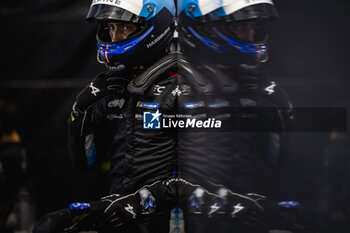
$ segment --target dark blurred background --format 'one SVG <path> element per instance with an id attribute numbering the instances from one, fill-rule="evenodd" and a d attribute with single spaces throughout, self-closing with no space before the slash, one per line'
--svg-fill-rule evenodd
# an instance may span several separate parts
<path id="1" fill-rule="evenodd" d="M 17 127 L 27 154 L 27 196 L 31 201 L 30 209 L 35 219 L 50 211 L 61 208 L 74 201 L 85 201 L 95 199 L 105 193 L 105 186 L 100 181 L 104 174 L 79 174 L 75 172 L 70 163 L 68 154 L 66 124 L 74 98 L 81 88 L 99 72 L 106 68 L 96 62 L 95 27 L 84 20 L 89 8 L 90 1 L 75 0 L 48 0 L 16 1 L 2 0 L 0 4 L 1 44 L 0 99 L 11 102 L 17 106 L 19 119 Z M 348 107 L 350 103 L 350 78 L 348 73 L 350 45 L 350 16 L 349 12 L 350 2 L 346 0 L 311 0 L 307 1 L 297 0 L 275 0 L 280 17 L 276 22 L 271 23 L 269 28 L 270 60 L 264 67 L 267 73 L 285 89 L 294 105 L 298 107 Z M 327 170 L 328 163 L 327 146 L 330 140 L 330 132 L 326 133 L 289 133 L 288 141 L 282 149 L 283 155 L 285 179 L 276 181 L 276 190 L 283 186 L 284 190 L 281 197 L 299 200 L 309 207 L 330 213 L 329 204 L 330 188 Z M 334 219 L 341 221 L 343 217 L 336 211 Z M 338 162 L 350 160 L 345 154 Z M 341 180 L 345 175 L 340 173 Z"/>

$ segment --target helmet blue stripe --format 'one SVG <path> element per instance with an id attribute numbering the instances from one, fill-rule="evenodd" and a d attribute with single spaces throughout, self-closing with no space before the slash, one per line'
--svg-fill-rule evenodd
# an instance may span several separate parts
<path id="1" fill-rule="evenodd" d="M 204 42 L 207 46 L 218 52 L 222 52 L 222 49 L 220 45 L 214 42 L 207 39 L 208 38 L 203 37 L 196 32 L 192 27 L 188 27 L 188 28 L 192 33 L 194 35 L 199 39 Z"/>
<path id="2" fill-rule="evenodd" d="M 233 47 L 244 53 L 256 54 L 257 53 L 262 53 L 266 52 L 266 44 L 265 42 L 261 43 L 244 43 L 240 42 L 228 37 L 223 34 L 218 30 L 214 27 L 213 29 L 217 34 L 218 35 L 225 40 Z"/>

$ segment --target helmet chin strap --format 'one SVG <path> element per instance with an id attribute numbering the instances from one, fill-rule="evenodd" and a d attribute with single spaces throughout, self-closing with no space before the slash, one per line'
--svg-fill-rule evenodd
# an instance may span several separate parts
<path id="1" fill-rule="evenodd" d="M 239 66 L 243 69 L 252 70 L 257 68 L 261 65 L 260 64 L 264 63 L 268 61 L 268 55 L 266 54 L 264 59 L 262 60 L 261 60 L 255 64 L 242 64 Z"/>
<path id="2" fill-rule="evenodd" d="M 259 64 L 254 65 L 250 64 L 240 64 L 240 68 L 248 70 L 252 70 L 257 68 L 259 65 Z"/>
<path id="3" fill-rule="evenodd" d="M 106 62 L 101 60 L 99 57 L 99 53 L 97 53 L 97 57 L 96 58 L 99 63 L 105 65 L 109 71 L 116 72 L 120 71 L 124 71 L 125 70 L 125 66 L 122 64 L 121 64 L 117 66 L 109 66 Z"/>
<path id="4" fill-rule="evenodd" d="M 99 55 L 99 53 L 97 53 L 97 61 L 101 64 L 105 64 L 103 65 L 107 64 L 105 62 L 100 60 Z"/>

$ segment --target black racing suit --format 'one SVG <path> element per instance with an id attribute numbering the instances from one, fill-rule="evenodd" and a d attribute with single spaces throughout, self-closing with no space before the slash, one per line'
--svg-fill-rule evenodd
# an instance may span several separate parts
<path id="1" fill-rule="evenodd" d="M 143 95 L 132 95 L 127 91 L 121 96 L 109 96 L 103 99 L 94 105 L 86 119 L 83 126 L 79 122 L 76 126 L 73 121 L 69 128 L 69 143 L 71 150 L 73 163 L 78 167 L 85 169 L 91 167 L 98 161 L 99 156 L 110 155 L 111 169 L 110 173 L 112 182 L 111 192 L 123 194 L 131 192 L 145 184 L 158 180 L 171 177 L 172 172 L 176 170 L 176 135 L 162 130 L 151 130 L 143 129 L 143 113 L 147 111 L 155 112 L 157 109 L 162 113 L 174 113 L 175 102 L 176 100 L 175 96 L 169 94 L 176 86 L 177 79 L 166 73 Z"/>
<path id="2" fill-rule="evenodd" d="M 293 115 L 292 106 L 285 92 L 273 81 L 268 80 L 265 76 L 256 72 L 238 71 L 231 70 L 229 74 L 212 73 L 204 68 L 200 70 L 202 81 L 206 87 L 202 90 L 193 88 L 188 78 L 184 77 L 182 86 L 186 86 L 191 88 L 192 95 L 183 95 L 179 100 L 179 112 L 199 118 L 220 120 L 222 123 L 219 129 L 213 128 L 198 130 L 185 130 L 179 131 L 179 145 L 180 149 L 179 168 L 183 177 L 204 185 L 203 181 L 222 185 L 237 192 L 257 192 L 259 177 L 271 165 L 276 165 L 278 158 L 278 146 L 270 141 L 293 126 Z"/>
<path id="3" fill-rule="evenodd" d="M 262 193 L 262 182 L 268 183 L 265 179 L 267 174 L 278 158 L 279 148 L 278 140 L 281 133 L 292 126 L 293 116 L 292 107 L 286 94 L 274 81 L 270 81 L 262 74 L 255 71 L 235 70 L 226 70 L 225 73 L 214 67 L 204 67 L 196 68 L 190 67 L 191 70 L 197 70 L 196 77 L 191 77 L 184 71 L 184 76 L 180 83 L 180 89 L 187 90 L 192 94 L 179 96 L 178 105 L 179 112 L 197 119 L 221 120 L 221 128 L 184 129 L 178 131 L 179 170 L 184 178 L 192 182 L 199 184 L 214 193 L 220 192 L 220 188 L 228 189 L 237 193 Z M 197 210 L 185 212 L 186 232 L 231 232 L 235 229 L 240 232 L 249 232 L 253 229 L 241 225 L 229 218 L 209 218 L 194 214 Z"/>
<path id="4" fill-rule="evenodd" d="M 136 190 L 144 185 L 176 176 L 180 176 L 194 183 L 199 184 L 213 192 L 219 187 L 223 186 L 236 192 L 256 192 L 254 184 L 257 177 L 257 173 L 264 159 L 261 152 L 259 139 L 265 138 L 247 131 L 256 129 L 236 128 L 245 125 L 251 126 L 251 122 L 256 123 L 264 123 L 260 112 L 256 113 L 246 113 L 240 108 L 272 107 L 277 116 L 268 111 L 269 122 L 281 121 L 280 110 L 285 110 L 290 115 L 290 106 L 283 92 L 276 89 L 272 83 L 254 75 L 241 74 L 235 73 L 230 85 L 222 81 L 220 87 L 220 79 L 214 80 L 205 76 L 213 76 L 218 74 L 200 71 L 194 74 L 183 69 L 178 70 L 173 67 L 157 75 L 153 82 L 145 82 L 142 92 L 134 93 L 127 91 L 117 96 L 108 96 L 101 100 L 91 108 L 85 118 L 69 122 L 69 140 L 73 162 L 78 167 L 85 169 L 92 167 L 104 156 L 109 156 L 111 163 L 111 193 L 127 194 Z M 214 128 L 204 129 L 144 129 L 143 120 L 145 112 L 154 112 L 158 110 L 163 116 L 190 115 L 190 119 L 204 120 L 211 118 L 222 121 L 221 129 Z M 164 225 L 156 232 L 168 232 L 169 214 L 160 214 L 164 217 L 157 221 L 157 225 Z M 189 223 L 186 228 L 188 232 L 211 232 L 210 228 L 194 231 L 198 225 Z M 110 76 L 117 75 L 113 73 L 107 73 L 102 75 Z M 154 232 L 155 227 L 147 227 Z M 269 86 L 272 91 L 266 91 Z M 225 228 L 223 232 L 231 229 Z"/>
<path id="5" fill-rule="evenodd" d="M 172 68 L 156 76 L 156 81 L 148 84 L 142 94 L 126 91 L 120 95 L 107 96 L 99 101 L 89 109 L 87 115 L 79 119 L 72 117 L 69 121 L 69 143 L 73 164 L 82 170 L 87 170 L 92 168 L 102 160 L 109 159 L 111 163 L 110 177 L 111 181 L 110 193 L 125 194 L 133 192 L 146 184 L 150 184 L 156 181 L 170 178 L 176 173 L 177 165 L 176 152 L 177 138 L 176 131 L 171 131 L 159 129 L 143 129 L 143 122 L 144 112 L 156 112 L 157 110 L 163 114 L 174 114 L 176 106 L 176 96 L 171 93 L 177 86 L 177 79 Z M 159 213 L 156 221 L 142 220 L 148 224 L 132 227 L 139 228 L 157 229 L 157 232 L 168 232 L 170 213 Z M 102 74 L 108 77 L 116 75 L 116 73 L 109 72 Z M 158 226 L 152 227 L 152 222 Z M 129 230 L 138 232 L 143 230 Z"/>

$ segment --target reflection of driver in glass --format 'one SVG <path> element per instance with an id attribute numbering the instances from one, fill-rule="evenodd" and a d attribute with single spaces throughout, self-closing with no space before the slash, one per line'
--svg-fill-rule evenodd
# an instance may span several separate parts
<path id="1" fill-rule="evenodd" d="M 189 1 L 180 1 L 179 8 L 179 38 L 183 45 L 185 54 L 194 59 L 199 59 L 203 62 L 214 64 L 223 64 L 235 67 L 242 65 L 250 67 L 256 67 L 262 62 L 267 61 L 267 35 L 265 29 L 265 24 L 278 16 L 271 0 L 257 2 L 235 1 L 224 1 L 220 4 L 215 4 L 212 0 L 210 9 L 208 1 L 199 1 L 197 6 L 189 7 Z"/>
<path id="2" fill-rule="evenodd" d="M 256 42 L 261 41 L 265 39 L 265 34 L 263 28 L 263 24 L 259 22 L 255 21 L 244 21 L 232 22 L 228 23 L 223 21 L 219 23 L 210 23 L 204 24 L 203 28 L 205 32 L 212 35 L 213 37 L 220 38 L 220 37 L 225 38 L 229 36 L 233 36 L 242 41 L 252 42 Z"/>

